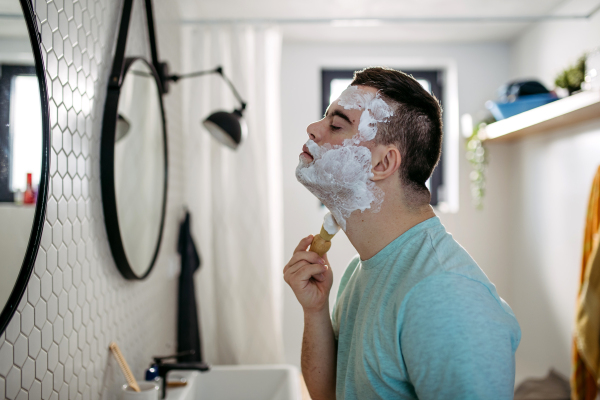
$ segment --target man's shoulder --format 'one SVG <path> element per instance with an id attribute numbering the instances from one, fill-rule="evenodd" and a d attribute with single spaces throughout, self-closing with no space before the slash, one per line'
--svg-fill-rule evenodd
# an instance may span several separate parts
<path id="1" fill-rule="evenodd" d="M 468 302 L 478 298 L 484 297 L 487 299 L 491 299 L 500 304 L 500 299 L 493 284 L 488 279 L 483 279 L 475 274 L 465 274 L 461 271 L 451 270 L 441 270 L 439 272 L 423 278 L 412 288 L 407 297 L 412 297 L 414 296 L 422 298 L 427 297 L 441 301 L 463 301 Z"/>
<path id="2" fill-rule="evenodd" d="M 448 329 L 453 326 L 462 327 L 469 326 L 475 329 L 482 324 L 498 326 L 505 326 L 511 334 L 515 350 L 520 340 L 520 328 L 515 316 L 509 305 L 498 295 L 493 284 L 487 280 L 481 280 L 474 276 L 469 276 L 451 271 L 445 271 L 424 279 L 416 285 L 408 294 L 403 305 L 402 315 L 404 324 L 411 324 L 415 323 L 422 326 L 425 330 L 436 330 L 438 323 L 440 328 Z"/>
<path id="3" fill-rule="evenodd" d="M 399 330 L 403 361 L 410 379 L 420 396 L 430 398 L 438 398 L 440 393 L 454 393 L 449 397 L 460 398 L 459 393 L 471 393 L 471 398 L 511 398 L 514 381 L 514 356 L 522 336 L 518 322 L 506 304 L 483 282 L 454 272 L 444 272 L 425 279 L 414 287 L 403 305 L 404 309 L 400 315 Z M 431 381 L 430 376 L 438 378 Z"/>

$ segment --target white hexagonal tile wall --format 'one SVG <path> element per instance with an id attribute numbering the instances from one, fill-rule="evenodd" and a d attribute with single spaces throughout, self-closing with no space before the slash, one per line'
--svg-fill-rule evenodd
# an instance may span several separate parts
<path id="1" fill-rule="evenodd" d="M 6 377 L 6 397 L 9 399 L 15 399 L 19 392 L 21 388 L 21 370 L 15 366 L 13 366 Z"/>
<path id="2" fill-rule="evenodd" d="M 43 299 L 40 299 L 36 305 L 34 310 L 35 316 L 35 326 L 41 329 L 44 325 L 46 321 L 47 311 L 47 305 Z"/>
<path id="3" fill-rule="evenodd" d="M 38 259 L 23 300 L 5 332 L 0 335 L 0 398 L 21 399 L 98 398 L 104 384 L 117 384 L 103 381 L 108 356 L 108 341 L 117 340 L 136 374 L 140 377 L 152 355 L 174 350 L 176 283 L 168 281 L 163 255 L 175 254 L 179 210 L 183 201 L 183 141 L 179 123 L 182 107 L 177 86 L 165 99 L 169 139 L 169 198 L 161 256 L 150 277 L 142 282 L 128 283 L 117 273 L 106 239 L 100 195 L 99 147 L 106 82 L 112 63 L 111 53 L 116 37 L 118 19 L 122 2 L 117 0 L 32 0 L 41 36 L 49 99 L 51 136 L 49 197 Z M 179 27 L 159 22 L 157 29 L 160 55 L 170 62 L 173 70 L 179 70 Z M 127 50 L 150 59 L 143 24 L 143 2 L 135 0 Z M 168 2 L 154 0 L 155 13 L 163 20 L 178 20 L 177 7 L 169 6 Z"/>
<path id="4" fill-rule="evenodd" d="M 42 398 L 41 389 L 41 382 L 38 380 L 34 380 L 28 392 L 28 398 L 31 399 L 40 399 Z"/>
<path id="5" fill-rule="evenodd" d="M 24 335 L 20 334 L 13 347 L 13 357 L 14 365 L 20 368 L 22 367 L 25 361 L 28 356 L 28 339 Z"/>
<path id="6" fill-rule="evenodd" d="M 45 399 L 49 399 L 52 393 L 53 385 L 53 375 L 49 370 L 45 375 L 42 381 L 42 398 Z"/>
<path id="7" fill-rule="evenodd" d="M 36 275 L 32 275 L 30 278 L 30 284 L 28 287 L 28 296 L 27 300 L 30 305 L 36 305 L 40 297 L 40 292 L 41 288 L 39 279 Z M 42 259 L 38 254 L 38 260 Z"/>
<path id="8" fill-rule="evenodd" d="M 0 348 L 0 376 L 6 376 L 12 367 L 13 365 L 13 346 L 9 343 L 5 341 Z"/>
<path id="9" fill-rule="evenodd" d="M 41 381 L 44 377 L 48 368 L 48 356 L 46 352 L 47 351 L 41 350 L 35 358 L 36 368 L 36 379 Z"/>
<path id="10" fill-rule="evenodd" d="M 33 328 L 34 324 L 34 309 L 31 304 L 27 303 L 21 313 L 21 330 L 22 334 L 26 336 L 30 333 Z"/>
<path id="11" fill-rule="evenodd" d="M 21 389 L 29 390 L 35 378 L 35 363 L 33 359 L 27 358 L 24 365 L 21 370 Z"/>
<path id="12" fill-rule="evenodd" d="M 13 343 L 16 341 L 19 335 L 20 331 L 20 315 L 19 313 L 15 313 L 15 314 L 9 323 L 5 331 L 5 337 L 7 342 Z"/>
<path id="13" fill-rule="evenodd" d="M 48 319 L 42 329 L 42 348 L 46 351 L 48 351 L 51 347 L 53 340 L 53 333 L 52 324 Z"/>
<path id="14" fill-rule="evenodd" d="M 33 328 L 32 332 L 29 334 L 28 338 L 29 352 L 29 356 L 33 359 L 35 359 L 39 353 L 41 349 L 41 331 L 36 328 Z"/>

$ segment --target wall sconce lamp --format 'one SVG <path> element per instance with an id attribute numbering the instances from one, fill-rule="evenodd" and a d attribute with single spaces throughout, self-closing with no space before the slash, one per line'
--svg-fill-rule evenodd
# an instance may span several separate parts
<path id="1" fill-rule="evenodd" d="M 165 79 L 177 83 L 180 79 L 197 77 L 209 74 L 219 74 L 227 84 L 236 98 L 240 102 L 240 107 L 231 112 L 219 111 L 213 113 L 205 119 L 202 123 L 209 132 L 216 140 L 230 148 L 235 150 L 239 145 L 247 136 L 247 125 L 243 117 L 243 112 L 246 108 L 246 104 L 241 97 L 231 81 L 227 77 L 224 73 L 222 67 L 219 66 L 214 69 L 194 72 L 186 74 L 174 74 L 166 76 Z"/>
<path id="2" fill-rule="evenodd" d="M 148 30 L 152 60 L 152 64 L 158 74 L 161 85 L 162 94 L 168 93 L 171 81 L 175 83 L 181 79 L 201 76 L 214 73 L 219 74 L 228 85 L 236 98 L 240 103 L 240 107 L 231 112 L 222 111 L 218 111 L 212 114 L 202 122 L 205 127 L 214 138 L 221 143 L 235 150 L 247 135 L 247 126 L 243 116 L 243 112 L 247 105 L 242 99 L 230 80 L 226 77 L 221 66 L 219 66 L 211 70 L 199 71 L 186 74 L 170 74 L 168 63 L 159 61 L 155 32 L 152 3 L 152 0 L 145 0 L 145 4 Z M 126 6 L 130 13 L 132 0 L 125 0 Z"/>

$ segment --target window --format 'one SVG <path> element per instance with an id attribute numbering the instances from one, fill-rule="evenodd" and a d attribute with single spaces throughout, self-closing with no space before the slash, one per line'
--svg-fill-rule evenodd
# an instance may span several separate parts
<path id="1" fill-rule="evenodd" d="M 351 83 L 355 69 L 348 69 L 346 70 L 322 70 L 322 115 L 324 115 L 328 106 L 333 100 L 337 99 L 343 90 Z M 441 103 L 443 86 L 442 85 L 442 71 L 436 70 L 403 70 L 403 72 L 413 76 L 427 91 L 435 96 Z M 444 149 L 442 145 L 442 152 L 440 160 L 431 177 L 426 183 L 431 193 L 431 199 L 430 203 L 433 207 L 444 200 L 443 173 L 443 165 Z"/>
<path id="2" fill-rule="evenodd" d="M 20 191 L 24 192 L 26 188 L 26 174 L 31 172 L 34 184 L 39 181 L 41 169 L 42 155 L 42 123 L 41 106 L 38 80 L 33 66 L 2 65 L 0 80 L 0 202 L 14 202 L 14 192 Z"/>

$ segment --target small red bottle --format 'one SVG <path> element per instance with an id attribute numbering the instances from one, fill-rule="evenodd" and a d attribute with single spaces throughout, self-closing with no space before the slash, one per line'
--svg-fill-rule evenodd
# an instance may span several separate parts
<path id="1" fill-rule="evenodd" d="M 27 173 L 27 187 L 25 193 L 24 191 L 23 203 L 26 204 L 35 204 L 35 197 L 32 185 L 32 175 L 31 173 Z"/>

